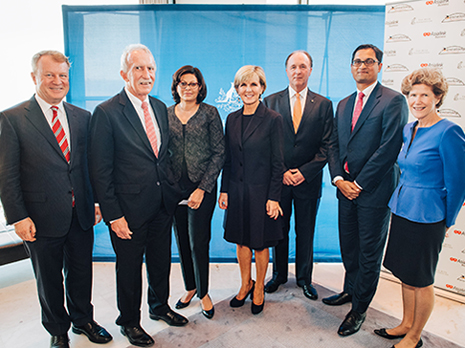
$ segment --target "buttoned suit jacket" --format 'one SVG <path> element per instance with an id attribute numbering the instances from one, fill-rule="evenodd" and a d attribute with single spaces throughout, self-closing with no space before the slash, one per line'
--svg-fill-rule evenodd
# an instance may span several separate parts
<path id="1" fill-rule="evenodd" d="M 169 131 L 166 105 L 154 97 L 149 98 L 161 135 L 161 145 L 157 159 L 154 153 L 141 121 L 124 88 L 120 93 L 96 107 L 91 120 L 90 159 L 91 178 L 97 200 L 99 202 L 104 220 L 108 223 L 124 216 L 130 229 L 138 228 L 154 217 L 160 204 L 164 207 L 169 214 L 173 214 L 180 197 L 179 187 L 175 180 L 169 164 Z"/>
<path id="2" fill-rule="evenodd" d="M 90 117 L 89 112 L 65 102 L 63 103 L 69 124 L 70 164 L 66 160 L 48 123 L 36 99 L 32 98 L 0 113 L 0 195 L 8 224 L 12 224 L 28 217 L 34 222 L 38 237 L 61 237 L 68 233 L 71 223 L 73 211 L 72 202 L 72 192 L 75 197 L 75 210 L 82 230 L 89 230 L 94 222 L 94 207 L 92 191 L 89 178 L 87 159 L 88 129 Z"/>
<path id="3" fill-rule="evenodd" d="M 308 89 L 306 101 L 300 124 L 297 133 L 295 133 L 292 118 L 292 114 L 289 96 L 289 89 L 288 88 L 264 98 L 264 104 L 268 107 L 282 115 L 283 119 L 284 149 L 284 171 L 295 168 L 299 169 L 305 179 L 303 183 L 294 187 L 283 185 L 283 194 L 292 189 L 294 194 L 302 198 L 319 198 L 321 195 L 321 189 L 323 173 L 323 169 L 327 162 L 327 155 L 328 147 L 333 125 L 333 109 L 331 101 L 324 97 L 311 91 Z"/>
<path id="4" fill-rule="evenodd" d="M 335 118 L 329 153 L 329 166 L 332 179 L 341 175 L 345 180 L 356 181 L 363 189 L 356 200 L 359 205 L 370 207 L 386 207 L 389 199 L 397 184 L 400 172 L 396 160 L 402 145 L 402 131 L 407 121 L 408 115 L 408 109 L 406 101 L 403 95 L 378 83 L 377 83 L 365 105 L 352 132 L 351 123 L 357 93 L 354 93 L 341 101 L 338 105 Z M 345 173 L 344 165 L 347 161 L 350 174 Z M 346 199 L 339 190 L 337 194 L 339 199 Z"/>

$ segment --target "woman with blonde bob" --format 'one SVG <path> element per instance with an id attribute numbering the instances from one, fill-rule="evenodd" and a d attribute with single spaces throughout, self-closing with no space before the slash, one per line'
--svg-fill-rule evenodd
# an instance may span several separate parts
<path id="1" fill-rule="evenodd" d="M 401 174 L 400 182 L 389 203 L 392 213 L 391 229 L 384 264 L 402 283 L 403 315 L 402 322 L 393 329 L 375 329 L 376 334 L 388 339 L 403 338 L 394 348 L 418 348 L 422 346 L 421 333 L 431 314 L 434 304 L 434 291 L 433 286 L 438 258 L 446 231 L 453 225 L 465 198 L 465 181 L 462 176 L 465 171 L 465 136 L 461 127 L 446 119 L 441 118 L 437 111 L 442 104 L 448 89 L 447 82 L 439 70 L 425 68 L 414 71 L 402 81 L 402 93 L 406 95 L 411 114 L 418 120 L 406 125 L 403 132 L 404 144 L 398 158 Z"/>
<path id="2" fill-rule="evenodd" d="M 279 204 L 283 175 L 283 123 L 281 115 L 265 107 L 260 100 L 261 96 L 266 88 L 265 73 L 261 67 L 248 65 L 239 69 L 235 76 L 234 86 L 243 103 L 243 108 L 230 114 L 227 119 L 225 129 L 225 164 L 223 170 L 220 196 L 218 201 L 221 209 L 226 209 L 224 238 L 228 241 L 237 244 L 237 255 L 241 276 L 241 287 L 238 294 L 230 301 L 230 307 L 242 307 L 249 294 L 252 301 L 251 310 L 253 314 L 259 314 L 264 308 L 264 282 L 269 260 L 269 247 L 274 247 L 283 236 L 281 220 L 282 210 Z M 255 253 L 256 273 L 256 282 L 252 280 L 251 267 L 253 253 Z"/>

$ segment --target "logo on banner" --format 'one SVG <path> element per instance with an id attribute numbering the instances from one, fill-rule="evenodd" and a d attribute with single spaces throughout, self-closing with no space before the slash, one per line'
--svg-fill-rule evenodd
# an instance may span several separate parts
<path id="1" fill-rule="evenodd" d="M 453 77 L 447 77 L 446 80 L 450 87 L 451 86 L 465 86 L 465 83 L 461 80 L 457 78 Z"/>
<path id="2" fill-rule="evenodd" d="M 442 247 L 444 248 L 442 249 L 453 249 L 455 248 L 451 245 L 453 244 L 447 243 L 443 243 Z"/>
<path id="3" fill-rule="evenodd" d="M 439 53 L 440 55 L 451 54 L 464 54 L 465 52 L 465 47 L 455 45 L 453 46 L 444 47 Z"/>
<path id="4" fill-rule="evenodd" d="M 423 35 L 425 37 L 433 37 L 437 39 L 438 38 L 445 38 L 446 36 L 446 31 L 439 31 L 435 32 L 424 32 Z"/>
<path id="5" fill-rule="evenodd" d="M 413 9 L 410 5 L 406 4 L 401 4 L 392 6 L 391 7 L 388 11 L 388 13 L 404 12 L 409 11 L 413 11 Z"/>
<path id="6" fill-rule="evenodd" d="M 461 36 L 465 36 L 465 29 L 463 29 L 461 33 Z"/>
<path id="7" fill-rule="evenodd" d="M 454 101 L 464 101 L 465 99 L 465 94 L 461 94 L 457 93 L 454 97 L 454 99 L 453 97 Z"/>
<path id="8" fill-rule="evenodd" d="M 384 55 L 390 57 L 396 56 L 397 53 L 396 50 L 386 50 L 385 52 L 384 50 Z"/>
<path id="9" fill-rule="evenodd" d="M 463 274 L 456 279 L 459 281 L 465 282 L 465 275 Z"/>
<path id="10" fill-rule="evenodd" d="M 405 66 L 401 64 L 391 64 L 386 67 L 384 71 L 387 72 L 405 72 L 410 70 Z"/>
<path id="11" fill-rule="evenodd" d="M 444 109 L 439 109 L 438 112 L 439 113 L 441 117 L 456 118 L 461 118 L 461 115 L 455 110 L 448 108 L 442 108 Z"/>
<path id="12" fill-rule="evenodd" d="M 460 61 L 457 66 L 457 69 L 464 69 L 465 67 L 465 65 L 463 61 Z"/>
<path id="13" fill-rule="evenodd" d="M 427 6 L 432 5 L 445 6 L 449 5 L 449 0 L 430 0 L 426 1 L 426 3 Z"/>
<path id="14" fill-rule="evenodd" d="M 461 294 L 465 293 L 465 289 L 463 288 L 459 288 L 461 287 L 454 286 L 450 284 L 446 284 L 446 288 L 452 290 L 456 291 L 456 292 Z"/>
<path id="15" fill-rule="evenodd" d="M 465 13 L 452 13 L 454 14 L 448 15 L 442 20 L 442 23 L 456 22 L 461 21 L 465 21 Z"/>
<path id="16" fill-rule="evenodd" d="M 414 48 L 410 49 L 410 50 L 408 54 L 411 55 L 425 55 L 431 53 L 426 49 L 419 49 Z"/>
<path id="17" fill-rule="evenodd" d="M 449 275 L 447 272 L 447 271 L 441 269 L 437 269 L 436 275 L 437 274 L 446 276 L 450 276 Z"/>
<path id="18" fill-rule="evenodd" d="M 458 235 L 462 235 L 465 236 L 465 232 L 460 230 L 454 230 L 454 234 Z"/>
<path id="19" fill-rule="evenodd" d="M 219 109 L 223 109 L 225 112 L 229 113 L 237 110 L 241 108 L 242 106 L 242 102 L 239 97 L 234 87 L 234 83 L 232 82 L 231 81 L 231 86 L 229 90 L 226 92 L 221 88 L 219 93 L 219 97 L 215 100 Z"/>
<path id="20" fill-rule="evenodd" d="M 382 79 L 382 84 L 386 86 L 393 86 L 394 84 L 394 80 L 392 79 Z"/>
<path id="21" fill-rule="evenodd" d="M 432 19 L 430 18 L 419 18 L 413 17 L 412 22 L 411 20 L 411 25 L 419 24 L 428 23 L 432 22 Z"/>
<path id="22" fill-rule="evenodd" d="M 393 42 L 406 42 L 411 41 L 411 38 L 408 36 L 404 34 L 396 34 L 389 37 L 386 42 L 390 43 Z"/>
<path id="23" fill-rule="evenodd" d="M 443 63 L 421 63 L 420 66 L 422 68 L 427 67 L 441 69 L 443 68 Z"/>
<path id="24" fill-rule="evenodd" d="M 393 20 L 391 21 L 387 21 L 385 22 L 385 26 L 393 27 L 398 26 L 398 20 Z"/>

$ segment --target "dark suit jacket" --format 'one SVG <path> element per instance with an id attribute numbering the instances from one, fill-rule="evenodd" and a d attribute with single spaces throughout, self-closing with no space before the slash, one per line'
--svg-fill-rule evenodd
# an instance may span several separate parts
<path id="1" fill-rule="evenodd" d="M 158 207 L 162 204 L 168 213 L 173 214 L 180 197 L 180 192 L 169 165 L 168 151 L 169 139 L 169 131 L 166 106 L 159 100 L 149 97 L 161 134 L 161 146 L 157 160 L 154 154 L 146 133 L 134 107 L 123 89 L 119 94 L 97 106 L 91 119 L 90 140 L 90 162 L 91 177 L 97 199 L 100 205 L 104 220 L 108 223 L 124 216 L 128 223 L 130 228 L 137 228 L 152 218 L 157 212 Z"/>
<path id="2" fill-rule="evenodd" d="M 282 115 L 284 122 L 283 128 L 284 140 L 284 171 L 294 168 L 298 168 L 306 180 L 301 184 L 292 188 L 294 193 L 302 198 L 317 198 L 321 196 L 322 170 L 327 162 L 327 155 L 328 147 L 333 125 L 333 109 L 331 101 L 320 95 L 308 90 L 304 111 L 297 133 L 295 133 L 292 118 L 292 113 L 289 98 L 289 88 L 276 93 L 269 96 L 264 99 L 264 104 Z M 284 185 L 283 190 L 290 189 L 291 187 Z"/>
<path id="3" fill-rule="evenodd" d="M 260 104 L 242 135 L 242 109 L 232 113 L 228 117 L 226 123 L 226 158 L 222 175 L 221 192 L 228 193 L 228 207 L 225 228 L 225 240 L 243 245 L 242 233 L 246 224 L 246 230 L 250 230 L 250 248 L 262 248 L 267 242 L 282 239 L 282 228 L 280 222 L 270 218 L 266 213 L 266 204 L 267 200 L 280 201 L 281 197 L 283 166 L 282 143 L 282 116 Z M 243 212 L 248 208 L 248 213 Z"/>
<path id="4" fill-rule="evenodd" d="M 72 217 L 72 190 L 75 196 L 75 207 L 79 222 L 83 230 L 88 230 L 92 227 L 94 220 L 94 206 L 91 187 L 89 179 L 87 160 L 87 144 L 90 113 L 68 103 L 64 103 L 69 125 L 71 155 L 69 165 L 65 158 L 47 121 L 36 100 L 33 96 L 31 99 L 0 113 L 0 195 L 8 223 L 12 224 L 27 217 L 32 218 L 37 230 L 37 236 L 44 237 L 60 237 L 68 233 Z"/>
<path id="5" fill-rule="evenodd" d="M 342 100 L 338 105 L 334 122 L 334 127 L 330 145 L 329 158 L 331 177 L 341 176 L 350 181 L 355 180 L 363 189 L 356 202 L 365 206 L 386 206 L 398 180 L 399 172 L 396 160 L 402 144 L 402 131 L 407 121 L 408 115 L 408 107 L 404 96 L 397 92 L 377 83 L 362 111 L 353 131 L 351 133 L 351 121 L 356 97 L 355 93 Z M 345 173 L 343 166 L 347 160 L 350 174 Z M 338 198 L 343 198 L 343 194 L 338 191 Z"/>

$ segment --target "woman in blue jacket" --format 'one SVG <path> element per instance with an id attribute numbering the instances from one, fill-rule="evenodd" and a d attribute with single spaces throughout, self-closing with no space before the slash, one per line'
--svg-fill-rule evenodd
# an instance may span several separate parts
<path id="1" fill-rule="evenodd" d="M 439 116 L 436 110 L 441 106 L 448 89 L 447 82 L 439 70 L 425 68 L 414 71 L 402 81 L 402 93 L 406 95 L 411 114 L 418 120 L 404 126 L 404 145 L 398 157 L 398 162 L 401 169 L 400 181 L 389 203 L 392 213 L 391 229 L 384 262 L 384 266 L 402 281 L 403 315 L 401 324 L 394 328 L 374 330 L 376 334 L 389 339 L 404 338 L 394 347 L 402 348 L 422 347 L 421 333 L 432 311 L 434 304 L 434 294 L 433 285 L 438 258 L 446 231 L 453 225 L 465 198 L 465 181 L 462 176 L 465 171 L 465 136 L 461 126 Z"/>

